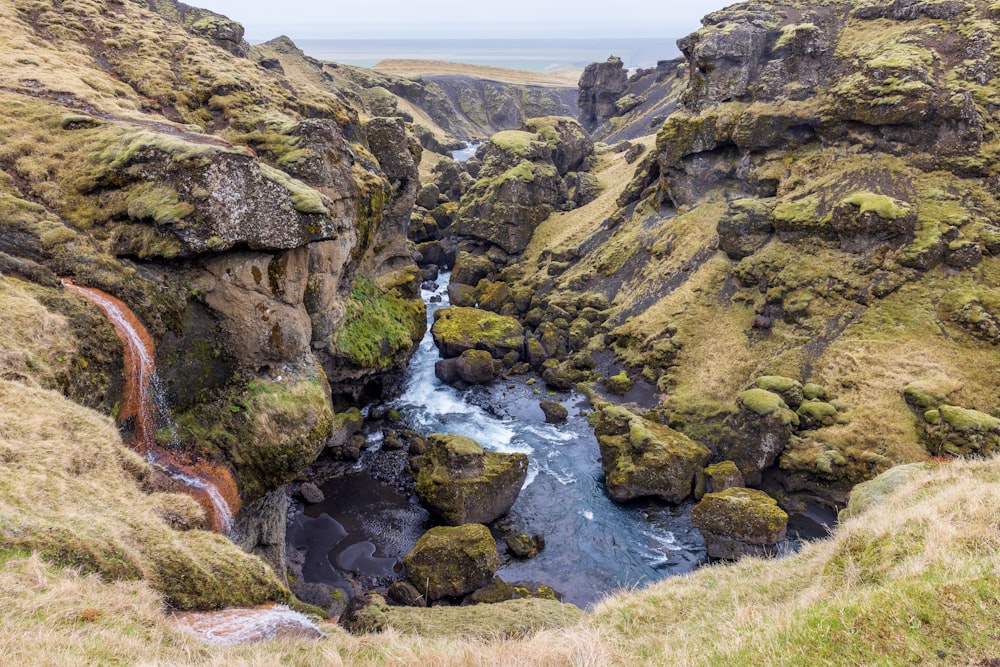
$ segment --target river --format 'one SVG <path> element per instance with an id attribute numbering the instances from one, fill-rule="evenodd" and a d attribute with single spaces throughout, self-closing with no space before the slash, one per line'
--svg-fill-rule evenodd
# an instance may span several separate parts
<path id="1" fill-rule="evenodd" d="M 690 505 L 673 506 L 652 500 L 618 504 L 606 495 L 597 441 L 586 420 L 587 399 L 576 393 L 549 394 L 540 380 L 530 385 L 528 375 L 460 391 L 436 379 L 433 366 L 440 357 L 429 330 L 410 362 L 404 392 L 392 405 L 419 433 L 457 433 L 473 438 L 489 450 L 528 454 L 530 474 L 506 521 L 520 532 L 545 536 L 546 548 L 535 558 L 523 561 L 511 558 L 502 563 L 498 575 L 508 582 L 529 581 L 547 584 L 564 595 L 566 601 L 585 607 L 616 590 L 630 588 L 689 571 L 705 560 L 704 541 L 688 520 Z M 428 515 L 405 493 L 380 479 L 377 471 L 367 469 L 379 460 L 377 434 L 371 447 L 348 474 L 323 486 L 328 499 L 295 518 L 289 533 L 289 546 L 307 549 L 304 576 L 342 587 L 350 572 L 375 582 L 400 572 L 399 562 L 430 523 Z M 442 274 L 433 289 L 422 290 L 431 325 L 434 311 L 447 305 L 447 274 Z M 547 397 L 566 406 L 571 415 L 563 425 L 546 424 L 538 402 Z"/>

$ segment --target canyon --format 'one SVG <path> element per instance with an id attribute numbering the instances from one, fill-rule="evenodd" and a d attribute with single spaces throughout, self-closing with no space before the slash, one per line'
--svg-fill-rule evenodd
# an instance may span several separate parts
<path id="1" fill-rule="evenodd" d="M 282 659 L 301 650 L 308 661 L 398 665 L 432 656 L 445 664 L 691 663 L 922 660 L 991 665 L 996 617 L 997 371 L 1000 210 L 997 205 L 999 10 L 987 1 L 746 2 L 709 15 L 680 45 L 684 58 L 630 73 L 616 57 L 586 67 L 577 88 L 457 74 L 406 76 L 406 62 L 380 71 L 316 61 L 284 37 L 251 47 L 236 21 L 170 0 L 42 0 L 1 4 L 0 310 L 0 582 L 10 615 L 46 617 L 2 644 L 0 659 L 35 664 L 39 645 L 70 662 Z M 208 648 L 177 628 L 232 622 L 177 614 L 251 608 L 286 628 L 259 647 Z M 388 496 L 401 498 L 402 528 L 357 529 Z M 420 576 L 420 552 L 445 533 L 474 544 L 459 548 L 442 537 L 438 568 Z M 476 483 L 480 502 L 456 512 L 451 495 Z M 388 644 L 374 650 L 364 633 L 388 630 Z M 447 566 L 474 552 L 474 574 Z M 573 539 L 582 535 L 587 558 L 577 563 Z"/>

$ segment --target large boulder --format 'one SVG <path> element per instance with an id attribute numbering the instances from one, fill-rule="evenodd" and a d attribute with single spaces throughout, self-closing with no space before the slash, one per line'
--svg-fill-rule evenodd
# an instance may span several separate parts
<path id="1" fill-rule="evenodd" d="M 730 422 L 731 437 L 720 443 L 720 454 L 735 463 L 746 482 L 750 484 L 759 484 L 763 471 L 771 466 L 788 444 L 793 433 L 800 423 L 798 416 L 778 393 L 757 387 L 743 392 L 738 399 L 739 412 Z"/>
<path id="2" fill-rule="evenodd" d="M 704 467 L 711 454 L 705 446 L 666 426 L 644 419 L 624 408 L 607 403 L 600 403 L 590 418 L 599 442 L 608 492 L 614 500 L 622 501 L 645 496 L 655 496 L 674 503 L 685 500 L 702 480 Z"/>
<path id="3" fill-rule="evenodd" d="M 737 560 L 747 555 L 754 556 L 774 555 L 777 550 L 777 545 L 785 539 L 788 516 L 771 497 L 761 491 L 745 488 L 730 488 L 717 493 L 706 494 L 700 503 L 691 509 L 691 521 L 702 533 L 710 557 L 731 560 Z"/>
<path id="4" fill-rule="evenodd" d="M 524 345 L 524 329 L 516 319 L 469 307 L 450 307 L 435 311 L 432 333 L 435 342 L 443 357 L 448 358 L 460 356 L 466 350 L 479 349 L 488 351 L 494 359 L 500 359 L 512 351 L 521 356 Z"/>
<path id="5" fill-rule="evenodd" d="M 404 557 L 407 577 L 426 598 L 432 601 L 447 597 L 461 596 L 481 588 L 490 582 L 500 564 L 496 544 L 488 528 L 479 524 L 469 524 L 456 527 L 434 527 L 420 538 L 411 552 Z"/>
<path id="6" fill-rule="evenodd" d="M 446 359 L 436 362 L 435 367 L 435 376 L 444 383 L 454 385 L 460 382 L 471 384 L 485 384 L 491 382 L 502 368 L 502 362 L 493 359 L 489 352 L 482 350 L 466 350 L 459 357 Z"/>
<path id="7" fill-rule="evenodd" d="M 526 455 L 518 453 L 508 454 L 486 451 L 472 439 L 455 434 L 433 434 L 428 437 L 424 464 L 417 477 L 416 492 L 422 503 L 445 522 L 452 525 L 471 523 L 489 523 L 506 514 L 514 502 L 526 478 L 528 462 Z"/>

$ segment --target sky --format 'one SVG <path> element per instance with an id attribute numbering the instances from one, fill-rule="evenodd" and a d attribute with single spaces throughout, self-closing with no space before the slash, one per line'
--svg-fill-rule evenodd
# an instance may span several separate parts
<path id="1" fill-rule="evenodd" d="M 261 41 L 284 34 L 296 39 L 324 38 L 328 39 L 526 37 L 592 38 L 631 37 L 678 38 L 698 29 L 702 15 L 731 4 L 733 0 L 493 0 L 482 2 L 465 0 L 265 0 L 186 0 L 187 4 L 205 8 L 225 15 L 244 24 L 249 41 Z"/>

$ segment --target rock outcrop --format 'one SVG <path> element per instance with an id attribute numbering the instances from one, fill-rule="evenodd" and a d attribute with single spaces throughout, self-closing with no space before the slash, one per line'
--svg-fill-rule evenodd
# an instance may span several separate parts
<path id="1" fill-rule="evenodd" d="M 427 437 L 424 464 L 417 475 L 416 492 L 421 501 L 431 512 L 450 525 L 475 524 L 488 524 L 507 513 L 520 491 L 527 474 L 528 459 L 524 454 L 509 454 L 486 451 L 472 439 L 463 436 L 450 434 L 434 434 Z"/>
<path id="2" fill-rule="evenodd" d="M 479 524 L 468 524 L 456 527 L 434 527 L 420 538 L 414 548 L 404 559 L 408 580 L 430 601 L 465 595 L 488 584 L 499 566 L 499 558 L 495 541 L 487 528 Z"/>
<path id="3" fill-rule="evenodd" d="M 777 545 L 785 540 L 788 516 L 777 504 L 775 500 L 763 492 L 752 489 L 734 487 L 715 493 L 708 493 L 691 511 L 692 523 L 703 533 L 709 557 L 736 561 L 743 556 L 774 556 L 777 552 Z"/>
<path id="4" fill-rule="evenodd" d="M 500 132 L 491 137 L 483 152 L 483 165 L 476 182 L 463 196 L 452 228 L 455 234 L 491 243 L 511 254 L 521 253 L 526 247 L 535 228 L 554 211 L 565 207 L 572 201 L 571 208 L 588 202 L 579 196 L 590 191 L 579 187 L 579 172 L 585 170 L 586 160 L 593 151 L 593 144 L 582 127 L 572 118 L 549 117 L 528 120 L 523 129 Z M 576 194 L 578 201 L 568 198 L 571 190 Z"/>
<path id="5" fill-rule="evenodd" d="M 674 503 L 682 502 L 694 492 L 695 487 L 704 485 L 703 469 L 711 454 L 707 447 L 693 441 L 683 434 L 668 427 L 642 418 L 624 408 L 608 404 L 599 404 L 590 418 L 599 442 L 608 492 L 612 498 L 621 501 L 647 496 L 655 496 Z"/>
<path id="6" fill-rule="evenodd" d="M 578 84 L 579 92 L 578 104 L 580 120 L 588 129 L 592 129 L 601 122 L 618 115 L 619 111 L 616 107 L 616 102 L 626 93 L 628 74 L 620 57 L 610 56 L 607 61 L 588 65 L 585 69 Z"/>

